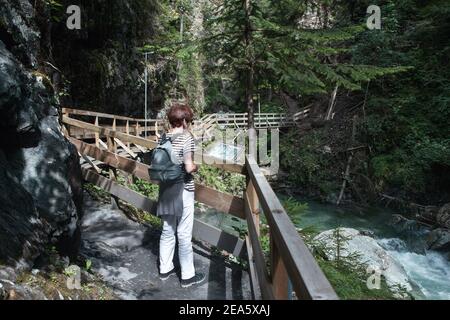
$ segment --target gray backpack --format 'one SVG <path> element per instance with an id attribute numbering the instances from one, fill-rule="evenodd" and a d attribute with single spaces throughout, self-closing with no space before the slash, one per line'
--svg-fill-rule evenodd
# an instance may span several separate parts
<path id="1" fill-rule="evenodd" d="M 161 184 L 170 184 L 181 181 L 183 180 L 184 174 L 182 167 L 182 165 L 178 160 L 172 149 L 172 142 L 182 134 L 173 135 L 171 138 L 164 134 L 161 139 L 158 145 L 152 152 L 149 172 L 151 180 Z"/>

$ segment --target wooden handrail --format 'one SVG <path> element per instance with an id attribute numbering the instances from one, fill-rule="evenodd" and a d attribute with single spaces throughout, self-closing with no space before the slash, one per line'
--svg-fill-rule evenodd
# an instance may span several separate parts
<path id="1" fill-rule="evenodd" d="M 259 199 L 260 203 L 269 225 L 271 238 L 276 247 L 276 251 L 277 256 L 275 260 L 279 259 L 283 263 L 284 267 L 278 269 L 281 273 L 285 269 L 296 293 L 299 299 L 330 299 L 334 300 L 338 299 L 337 295 L 307 247 L 301 238 L 278 198 L 271 187 L 252 155 L 247 155 L 246 160 L 246 166 L 249 177 L 253 184 Z M 277 275 L 272 273 L 272 277 L 274 292 L 279 284 L 276 283 Z M 278 266 L 272 266 L 272 269 L 276 274 Z M 284 288 L 286 284 L 280 284 Z"/>
<path id="2" fill-rule="evenodd" d="M 135 122 L 136 121 L 140 121 L 140 119 L 130 117 L 120 116 L 115 115 L 111 114 L 96 112 L 92 111 L 75 109 L 67 108 L 62 108 L 62 113 L 66 115 L 71 115 L 69 114 L 78 115 L 92 117 L 106 118 L 110 119 L 114 119 L 127 121 L 131 121 Z"/>

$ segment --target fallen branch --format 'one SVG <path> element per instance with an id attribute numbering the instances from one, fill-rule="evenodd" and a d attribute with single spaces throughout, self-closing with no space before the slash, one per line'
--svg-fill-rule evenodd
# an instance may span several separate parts
<path id="1" fill-rule="evenodd" d="M 327 121 L 332 119 L 333 111 L 334 108 L 336 104 L 336 98 L 339 86 L 337 84 L 333 92 L 332 93 L 331 98 L 325 120 L 327 120 Z"/>
<path id="2" fill-rule="evenodd" d="M 351 153 L 348 159 L 343 181 L 341 189 L 336 205 L 339 205 L 343 197 L 347 182 L 349 178 L 350 168 L 351 162 L 353 158 L 353 153 Z"/>

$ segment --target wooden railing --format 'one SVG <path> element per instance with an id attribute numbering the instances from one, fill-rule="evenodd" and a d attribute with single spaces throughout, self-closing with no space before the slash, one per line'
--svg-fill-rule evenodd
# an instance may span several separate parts
<path id="1" fill-rule="evenodd" d="M 100 124 L 104 127 L 120 132 L 137 135 L 144 135 L 147 131 L 147 138 L 154 139 L 156 132 L 163 129 L 164 119 L 146 119 L 127 117 L 90 111 L 67 108 L 63 108 L 63 114 L 67 116 L 89 117 L 94 118 L 94 125 Z M 248 125 L 248 113 L 215 113 L 206 115 L 199 120 L 194 121 L 192 131 L 196 137 L 206 137 L 212 134 L 213 128 L 224 129 L 246 129 Z M 309 114 L 309 109 L 305 109 L 292 116 L 291 115 L 276 113 L 256 113 L 254 122 L 257 129 L 264 128 L 283 128 L 295 126 L 296 123 L 304 119 Z M 86 132 L 84 129 L 76 128 L 71 132 L 71 136 L 81 139 L 86 139 L 93 138 L 92 133 Z"/>
<path id="2" fill-rule="evenodd" d="M 93 118 L 94 125 L 100 126 L 116 131 L 137 136 L 146 135 L 147 132 L 147 137 L 156 141 L 156 132 L 163 129 L 162 127 L 163 121 L 156 119 L 147 119 L 147 121 L 143 119 L 120 116 L 109 114 L 77 109 L 63 108 L 62 111 L 63 115 L 69 117 L 78 116 L 78 118 Z M 70 133 L 71 136 L 80 139 L 91 139 L 96 137 L 94 134 L 85 128 L 75 127 Z"/>
<path id="3" fill-rule="evenodd" d="M 247 183 L 243 198 L 230 195 L 196 183 L 196 200 L 219 211 L 247 221 L 248 234 L 244 240 L 195 219 L 193 237 L 241 257 L 247 256 L 249 261 L 249 270 L 253 294 L 256 299 L 290 299 L 289 291 L 290 283 L 298 299 L 338 299 L 336 294 L 289 218 L 284 208 L 260 169 L 251 151 L 246 157 L 245 165 L 235 164 L 217 164 L 217 160 L 213 165 L 227 171 L 246 175 Z M 97 185 L 115 197 L 129 203 L 154 215 L 156 205 L 154 201 L 116 182 L 116 170 L 121 170 L 127 173 L 150 182 L 149 166 L 118 154 L 119 148 L 132 158 L 132 145 L 150 149 L 155 148 L 156 142 L 148 139 L 74 119 L 65 114 L 62 119 L 64 124 L 68 129 L 66 133 L 81 155 L 89 164 L 91 168 L 83 168 L 83 175 L 86 180 Z M 260 240 L 260 214 L 265 215 L 269 227 L 270 241 L 270 261 L 266 261 Z M 82 129 L 95 135 L 96 144 L 88 144 L 69 135 L 72 128 Z M 101 175 L 99 166 L 94 160 L 110 167 L 109 178 Z M 196 162 L 214 163 L 214 159 L 205 155 L 196 156 Z M 106 137 L 106 143 L 102 141 L 100 137 Z"/>
<path id="4" fill-rule="evenodd" d="M 263 299 L 290 299 L 288 287 L 290 281 L 298 299 L 337 299 L 337 296 L 312 255 L 303 241 L 279 200 L 252 155 L 247 155 L 246 163 L 247 177 L 247 187 L 244 198 L 245 211 L 248 227 L 247 247 L 251 247 L 249 259 L 253 273 L 252 281 L 259 287 Z M 270 229 L 270 272 L 268 272 L 260 241 L 260 217 L 261 209 L 265 216 Z"/>

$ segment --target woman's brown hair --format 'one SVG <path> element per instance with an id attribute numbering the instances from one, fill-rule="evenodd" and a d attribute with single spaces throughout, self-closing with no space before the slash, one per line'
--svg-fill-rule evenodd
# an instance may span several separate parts
<path id="1" fill-rule="evenodd" d="M 192 122 L 193 118 L 193 112 L 191 108 L 186 104 L 182 103 L 175 103 L 170 109 L 168 113 L 168 118 L 169 122 L 172 127 L 177 128 L 183 126 L 184 122 L 185 121 L 186 121 L 186 125 Z"/>

